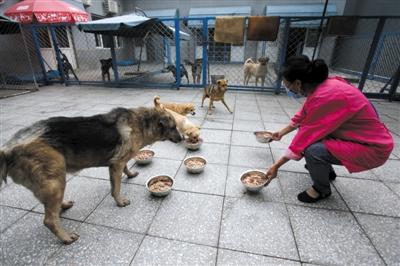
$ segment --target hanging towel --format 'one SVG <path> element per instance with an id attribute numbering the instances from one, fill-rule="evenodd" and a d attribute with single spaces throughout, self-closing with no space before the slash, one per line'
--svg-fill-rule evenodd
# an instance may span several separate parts
<path id="1" fill-rule="evenodd" d="M 221 17 L 216 17 L 215 29 L 214 36 L 214 41 L 216 42 L 236 44 L 242 44 L 244 37 L 244 30 L 245 18 L 238 16 L 225 16 Z"/>
<path id="2" fill-rule="evenodd" d="M 274 41 L 277 39 L 277 35 L 279 30 L 280 18 L 277 16 L 249 16 L 249 22 L 247 34 L 247 40 L 258 41 Z"/>

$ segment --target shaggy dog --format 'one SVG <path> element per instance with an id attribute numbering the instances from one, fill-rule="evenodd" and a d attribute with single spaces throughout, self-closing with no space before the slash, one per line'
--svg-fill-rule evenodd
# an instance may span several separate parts
<path id="1" fill-rule="evenodd" d="M 222 101 L 222 102 L 230 113 L 232 113 L 232 112 L 226 103 L 224 99 L 225 92 L 227 91 L 228 80 L 222 79 L 218 80 L 217 80 L 216 84 L 212 84 L 205 88 L 203 94 L 201 107 L 203 107 L 203 105 L 205 98 L 210 98 L 208 110 L 208 114 L 211 115 L 212 113 L 212 109 L 214 101 Z"/>
<path id="2" fill-rule="evenodd" d="M 187 81 L 188 84 L 189 82 L 188 73 L 185 67 L 181 63 L 180 68 L 180 73 L 181 79 L 184 75 L 186 77 Z M 176 67 L 173 65 L 168 65 L 166 69 L 172 73 L 175 79 L 175 82 L 177 82 L 177 74 Z"/>
<path id="3" fill-rule="evenodd" d="M 160 98 L 161 97 L 157 96 L 153 99 L 156 100 L 164 107 L 177 113 L 185 116 L 189 114 L 195 115 L 195 108 L 194 104 L 188 103 L 160 103 Z"/>
<path id="4" fill-rule="evenodd" d="M 88 117 L 55 117 L 37 122 L 31 126 L 20 130 L 10 139 L 0 151 L 0 184 L 9 175 L 15 183 L 20 184 L 31 190 L 38 200 L 44 204 L 45 212 L 44 223 L 64 244 L 70 244 L 78 239 L 79 235 L 65 231 L 61 226 L 59 216 L 60 210 L 70 209 L 74 203 L 63 201 L 66 182 L 66 174 L 90 167 L 109 166 L 111 189 L 111 195 L 115 199 L 117 206 L 122 207 L 129 205 L 130 201 L 120 194 L 122 172 L 129 174 L 126 167 L 127 162 L 143 147 L 160 140 L 170 140 L 177 143 L 183 139 L 177 130 L 174 118 L 167 112 L 159 108 L 140 108 L 132 109 L 117 108 L 105 114 L 101 114 Z"/>
<path id="5" fill-rule="evenodd" d="M 202 70 L 202 60 L 201 58 L 194 60 L 194 63 L 188 60 L 185 60 L 185 62 L 186 64 L 191 66 L 191 71 L 194 85 L 195 84 L 199 84 L 200 82 Z"/>
<path id="6" fill-rule="evenodd" d="M 198 142 L 200 135 L 200 127 L 195 125 L 191 122 L 189 120 L 187 117 L 167 108 L 162 104 L 160 104 L 160 97 L 155 95 L 154 100 L 154 104 L 156 108 L 161 108 L 165 110 L 173 116 L 175 120 L 177 128 L 180 134 L 184 137 L 188 137 L 189 141 L 192 142 Z"/>
<path id="7" fill-rule="evenodd" d="M 245 61 L 244 66 L 244 85 L 248 85 L 250 79 L 253 75 L 255 78 L 255 84 L 257 87 L 258 83 L 258 79 L 261 79 L 261 86 L 263 87 L 265 82 L 265 78 L 267 73 L 267 64 L 270 58 L 266 57 L 262 57 L 260 58 L 259 58 L 257 63 L 256 63 L 250 58 Z"/>
<path id="8" fill-rule="evenodd" d="M 110 59 L 102 59 L 100 60 L 101 66 L 101 70 L 102 80 L 105 81 L 105 77 L 107 74 L 108 80 L 109 82 L 110 80 L 110 68 L 113 68 L 112 59 L 113 58 L 108 58 Z"/>

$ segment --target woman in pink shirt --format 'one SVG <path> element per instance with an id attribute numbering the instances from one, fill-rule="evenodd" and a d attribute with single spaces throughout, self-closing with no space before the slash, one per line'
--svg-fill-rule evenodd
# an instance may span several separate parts
<path id="1" fill-rule="evenodd" d="M 289 94 L 305 95 L 306 99 L 302 107 L 293 117 L 290 124 L 273 135 L 274 140 L 279 140 L 287 134 L 297 129 L 297 133 L 283 156 L 267 170 L 267 176 L 271 179 L 276 178 L 279 167 L 291 160 L 300 160 L 304 155 L 307 167 L 314 185 L 298 195 L 298 199 L 303 202 L 312 203 L 331 195 L 330 181 L 335 179 L 336 175 L 331 164 L 344 165 L 349 172 L 358 172 L 371 169 L 380 166 L 386 162 L 393 148 L 393 138 L 385 126 L 379 119 L 377 112 L 367 98 L 356 88 L 340 77 L 328 77 L 328 67 L 324 61 L 319 59 L 311 61 L 305 56 L 296 56 L 289 59 L 283 66 L 283 83 Z"/>

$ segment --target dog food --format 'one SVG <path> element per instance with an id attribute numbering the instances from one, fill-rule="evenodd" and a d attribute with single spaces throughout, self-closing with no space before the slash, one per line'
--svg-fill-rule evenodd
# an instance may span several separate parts
<path id="1" fill-rule="evenodd" d="M 270 138 L 272 137 L 272 134 L 269 132 L 258 132 L 256 133 L 257 137 Z"/>
<path id="2" fill-rule="evenodd" d="M 197 138 L 188 138 L 186 141 L 189 143 L 193 144 L 197 144 L 200 140 Z"/>
<path id="3" fill-rule="evenodd" d="M 259 186 L 265 183 L 266 181 L 265 177 L 260 175 L 260 174 L 255 173 L 251 173 L 243 178 L 242 181 L 245 184 L 249 186 Z"/>
<path id="4" fill-rule="evenodd" d="M 152 157 L 153 157 L 153 152 L 149 151 L 141 151 L 135 156 L 135 160 L 146 160 Z"/>
<path id="5" fill-rule="evenodd" d="M 189 168 L 195 169 L 202 168 L 204 166 L 205 162 L 201 159 L 200 158 L 198 159 L 195 158 L 191 159 L 186 162 L 186 166 Z"/>
<path id="6" fill-rule="evenodd" d="M 149 188 L 152 192 L 162 192 L 167 190 L 172 186 L 172 182 L 170 179 L 163 177 L 161 177 L 150 183 Z"/>

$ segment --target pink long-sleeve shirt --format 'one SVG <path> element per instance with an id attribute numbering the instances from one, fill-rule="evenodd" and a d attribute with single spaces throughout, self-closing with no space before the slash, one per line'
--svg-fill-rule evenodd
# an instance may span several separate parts
<path id="1" fill-rule="evenodd" d="M 392 136 L 386 127 L 379 119 L 374 108 L 365 96 L 356 88 L 340 77 L 330 77 L 318 86 L 314 92 L 308 96 L 302 107 L 294 116 L 291 120 L 291 126 L 298 127 L 298 131 L 285 154 L 286 158 L 297 160 L 301 159 L 306 148 L 312 144 L 322 140 L 329 152 L 343 164 L 347 168 L 349 172 L 358 172 L 374 168 L 384 164 L 389 157 L 394 145 Z"/>

